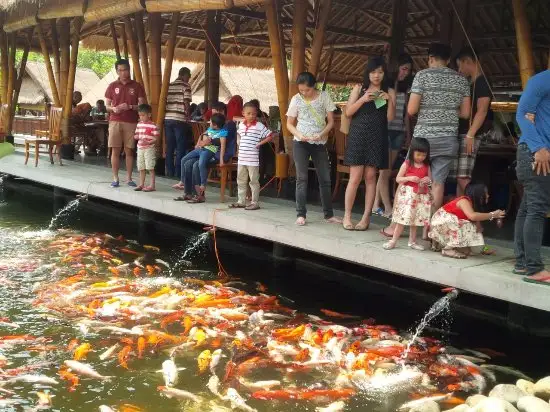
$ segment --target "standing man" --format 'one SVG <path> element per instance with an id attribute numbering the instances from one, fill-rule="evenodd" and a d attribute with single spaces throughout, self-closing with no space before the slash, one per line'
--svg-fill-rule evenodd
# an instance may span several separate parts
<path id="1" fill-rule="evenodd" d="M 191 76 L 190 70 L 186 67 L 182 67 L 179 71 L 178 78 L 170 84 L 168 89 L 164 125 L 166 137 L 166 168 L 167 176 L 175 176 L 180 177 L 180 164 L 192 135 L 192 131 L 188 122 L 190 117 L 189 109 L 192 97 L 189 81 Z M 174 150 L 176 155 L 174 160 Z"/>
<path id="2" fill-rule="evenodd" d="M 413 138 L 426 138 L 430 144 L 430 151 L 432 182 L 433 209 L 437 210 L 442 206 L 443 202 L 445 184 L 450 168 L 458 154 L 458 136 L 459 118 L 468 119 L 470 115 L 471 104 L 470 97 L 470 89 L 467 79 L 455 71 L 447 67 L 450 59 L 451 48 L 446 44 L 433 43 L 428 50 L 428 68 L 417 73 L 413 81 L 408 107 L 408 115 L 413 116 L 418 115 L 418 120 L 413 133 Z"/>
<path id="3" fill-rule="evenodd" d="M 517 111 L 516 119 L 522 132 L 517 151 L 517 163 L 516 172 L 518 180 L 523 186 L 524 192 L 519 210 L 516 217 L 514 238 L 516 263 L 514 273 L 527 275 L 526 280 L 532 280 L 541 282 L 550 283 L 550 272 L 545 269 L 541 254 L 541 248 L 545 218 L 550 209 L 550 69 L 536 75 L 530 79 L 521 97 Z"/>
<path id="4" fill-rule="evenodd" d="M 113 175 L 113 181 L 110 187 L 119 187 L 119 180 L 118 175 L 120 164 L 120 155 L 123 148 L 124 148 L 126 158 L 127 180 L 128 186 L 136 187 L 135 183 L 132 179 L 132 174 L 135 142 L 134 135 L 138 120 L 138 105 L 146 103 L 146 98 L 143 86 L 130 78 L 130 65 L 127 59 L 119 59 L 115 64 L 115 68 L 119 77 L 116 81 L 112 82 L 108 87 L 105 93 L 107 111 L 110 113 L 109 120 L 109 128 L 108 147 L 112 149 L 111 160 Z"/>
<path id="5" fill-rule="evenodd" d="M 459 153 L 454 165 L 451 175 L 457 179 L 457 196 L 463 196 L 466 186 L 470 183 L 479 147 L 486 134 L 491 130 L 492 124 L 492 113 L 490 109 L 492 98 L 491 88 L 481 68 L 478 56 L 471 47 L 466 47 L 460 51 L 456 58 L 456 62 L 460 73 L 467 77 L 470 82 L 470 92 L 472 104 L 471 115 L 470 120 L 460 119 L 458 142 L 459 146 Z"/>

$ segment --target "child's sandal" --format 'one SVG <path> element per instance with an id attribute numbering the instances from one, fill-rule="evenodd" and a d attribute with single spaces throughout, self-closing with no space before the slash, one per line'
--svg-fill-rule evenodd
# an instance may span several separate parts
<path id="1" fill-rule="evenodd" d="M 156 189 L 150 186 L 146 186 L 148 187 L 144 187 L 143 190 L 145 192 L 151 192 L 156 191 Z"/>
<path id="2" fill-rule="evenodd" d="M 143 191 L 144 189 L 144 187 L 140 185 L 138 186 L 135 188 L 134 187 L 134 191 Z"/>
<path id="3" fill-rule="evenodd" d="M 259 204 L 257 203 L 252 203 L 245 207 L 245 210 L 250 211 L 255 210 L 259 210 L 260 208 Z"/>
<path id="4" fill-rule="evenodd" d="M 232 209 L 242 208 L 246 208 L 246 205 L 238 203 L 231 203 L 228 207 Z"/>

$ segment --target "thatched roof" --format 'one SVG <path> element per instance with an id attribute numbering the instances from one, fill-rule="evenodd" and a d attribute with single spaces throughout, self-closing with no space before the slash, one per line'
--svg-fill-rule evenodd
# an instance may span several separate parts
<path id="1" fill-rule="evenodd" d="M 397 0 L 333 0 L 325 40 L 326 46 L 321 58 L 321 79 L 327 69 L 332 49 L 333 55 L 329 81 L 360 81 L 367 56 L 384 54 L 387 50 L 392 31 L 392 7 Z M 519 77 L 512 0 L 470 0 L 470 9 L 462 17 L 469 37 L 477 48 L 484 52 L 482 59 L 485 71 L 496 85 L 502 86 L 519 83 Z M 243 65 L 249 67 L 262 68 L 271 67 L 271 53 L 263 4 L 250 4 L 246 6 L 221 9 L 223 25 L 222 30 L 221 65 Z M 455 28 L 458 24 L 445 16 L 454 14 L 449 4 L 465 4 L 465 0 L 406 0 L 408 13 L 405 33 L 404 48 L 415 60 L 416 70 L 426 67 L 426 50 L 429 43 L 441 40 L 454 24 Z M 178 28 L 177 49 L 176 56 L 187 61 L 204 62 L 206 10 L 181 12 Z M 548 0 L 530 0 L 526 9 L 531 26 L 536 71 L 547 68 L 550 45 L 550 6 Z M 84 46 L 100 49 L 112 49 L 112 36 L 109 21 L 89 21 L 83 26 Z M 290 59 L 294 0 L 278 0 L 281 22 L 286 53 Z M 322 0 L 308 0 L 306 68 L 309 62 L 311 41 L 318 22 L 318 5 Z M 163 13 L 164 26 L 163 45 L 167 42 L 171 16 Z M 19 0 L 0 0 L 0 5 L 21 4 L 25 6 L 27 2 Z M 123 26 L 121 19 L 115 18 L 116 30 L 120 41 Z M 41 7 L 49 4 L 79 0 L 40 0 Z M 136 6 L 136 0 L 120 0 L 120 14 L 124 14 L 123 3 Z M 181 0 L 182 7 L 190 5 L 191 0 Z M 211 2 L 192 1 L 197 4 L 211 4 Z M 233 0 L 233 4 L 241 6 L 240 0 Z M 153 0 L 148 0 L 142 3 L 153 4 Z M 216 4 L 230 4 L 216 0 Z"/>
<path id="2" fill-rule="evenodd" d="M 47 100 L 52 102 L 52 96 L 46 69 L 44 63 L 38 62 L 27 62 L 25 77 L 24 75 L 19 98 L 19 105 L 41 105 Z M 89 92 L 92 87 L 99 81 L 99 77 L 92 70 L 80 68 L 77 68 L 75 78 L 75 90 L 80 91 L 84 95 Z"/>

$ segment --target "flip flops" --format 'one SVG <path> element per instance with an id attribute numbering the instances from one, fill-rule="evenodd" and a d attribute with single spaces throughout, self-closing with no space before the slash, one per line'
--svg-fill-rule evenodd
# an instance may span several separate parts
<path id="1" fill-rule="evenodd" d="M 535 278 L 536 274 L 532 276 L 524 276 L 523 281 L 530 283 L 538 284 L 541 285 L 550 286 L 550 275 L 544 276 L 542 276 Z"/>
<path id="2" fill-rule="evenodd" d="M 257 203 L 252 203 L 245 207 L 245 210 L 250 211 L 255 210 L 259 210 L 260 208 L 259 204 Z"/>
<path id="3" fill-rule="evenodd" d="M 228 207 L 232 209 L 245 208 L 246 208 L 246 205 L 238 203 L 231 203 Z"/>
<path id="4" fill-rule="evenodd" d="M 152 192 L 156 191 L 156 189 L 150 186 L 146 186 L 148 187 L 144 187 L 143 190 L 145 192 Z"/>
<path id="5" fill-rule="evenodd" d="M 387 238 L 392 238 L 393 236 L 393 234 L 391 234 L 391 235 L 386 232 L 386 229 L 389 227 L 385 227 L 380 230 L 380 234 Z"/>

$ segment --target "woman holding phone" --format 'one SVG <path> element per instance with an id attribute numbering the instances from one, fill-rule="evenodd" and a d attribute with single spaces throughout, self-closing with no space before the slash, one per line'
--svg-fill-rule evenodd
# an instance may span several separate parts
<path id="1" fill-rule="evenodd" d="M 386 65 L 383 57 L 374 57 L 369 59 L 365 70 L 363 84 L 355 86 L 346 105 L 346 114 L 351 120 L 344 159 L 344 163 L 350 166 L 350 176 L 345 195 L 345 213 L 342 226 L 347 230 L 355 230 L 364 231 L 368 229 L 376 190 L 376 174 L 378 169 L 387 169 L 389 161 L 388 121 L 394 120 L 396 96 L 394 90 L 387 87 Z M 354 226 L 351 219 L 352 210 L 358 187 L 363 179 L 366 186 L 365 209 L 361 220 Z"/>

